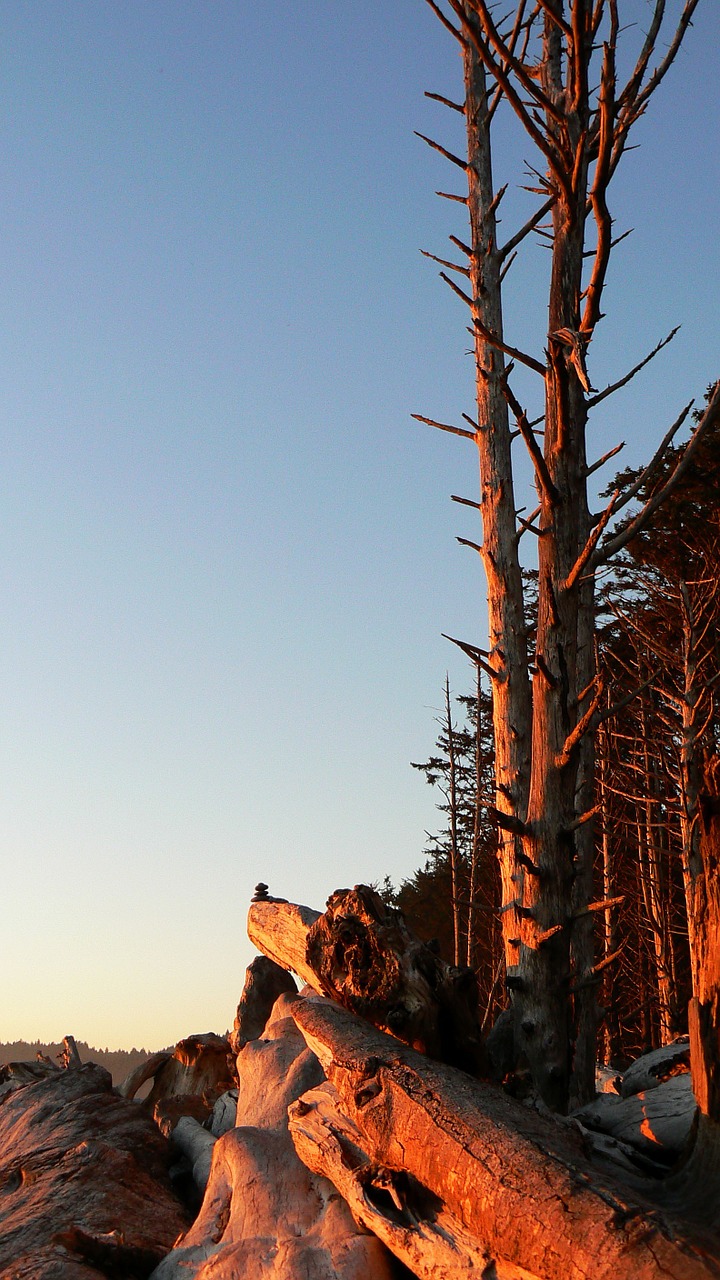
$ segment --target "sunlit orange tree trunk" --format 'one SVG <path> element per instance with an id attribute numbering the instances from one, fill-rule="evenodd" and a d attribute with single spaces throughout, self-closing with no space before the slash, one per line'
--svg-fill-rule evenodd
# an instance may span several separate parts
<path id="1" fill-rule="evenodd" d="M 439 99 L 465 114 L 468 158 L 462 159 L 431 139 L 425 139 L 467 174 L 468 239 L 450 237 L 465 258 L 460 264 L 439 260 L 454 274 L 442 276 L 469 307 L 474 340 L 478 418 L 465 428 L 422 419 L 476 442 L 480 466 L 481 553 L 488 586 L 489 644 L 486 650 L 463 644 L 492 681 L 496 762 L 494 810 L 500 833 L 503 932 L 508 986 L 513 1002 L 517 1042 L 547 1103 L 558 1111 L 593 1094 L 597 978 L 592 948 L 593 887 L 594 731 L 603 713 L 602 682 L 594 664 L 594 576 L 597 566 L 634 536 L 664 493 L 658 493 L 620 533 L 609 534 L 610 521 L 633 495 L 614 496 L 604 513 L 591 513 L 587 480 L 594 468 L 586 458 L 586 427 L 591 407 L 626 383 L 651 357 L 600 393 L 590 388 L 585 355 L 598 322 L 612 242 L 607 193 L 632 128 L 673 61 L 698 0 L 687 0 L 676 30 L 664 31 L 664 4 L 658 0 L 628 82 L 620 89 L 616 76 L 622 0 L 520 0 L 512 13 L 478 0 L 427 0 L 463 50 L 465 95 L 462 105 Z M 491 139 L 495 108 L 503 99 L 512 109 L 537 153 L 538 210 L 503 246 L 498 241 L 496 212 L 505 190 L 494 186 Z M 503 330 L 503 279 L 519 246 L 535 231 L 544 236 L 551 253 L 549 293 L 538 301 L 548 318 L 544 352 L 523 351 Z M 534 468 L 537 503 L 532 514 L 519 518 L 513 480 L 513 438 L 524 441 Z M 538 594 L 536 628 L 527 630 L 519 543 L 523 534 L 537 537 Z M 533 426 L 516 393 L 518 364 L 536 375 L 543 408 Z M 719 413 L 720 393 L 716 390 L 697 434 Z M 664 52 L 658 65 L 651 65 L 662 34 Z"/>

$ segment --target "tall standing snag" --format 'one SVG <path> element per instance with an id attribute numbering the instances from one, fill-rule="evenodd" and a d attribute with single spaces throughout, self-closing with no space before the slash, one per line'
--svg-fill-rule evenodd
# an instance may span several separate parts
<path id="1" fill-rule="evenodd" d="M 442 277 L 469 307 L 474 343 L 478 419 L 473 431 L 449 428 L 476 441 L 480 464 L 482 556 L 488 587 L 489 648 L 481 660 L 492 681 L 496 756 L 495 813 L 500 833 L 503 932 L 508 984 L 516 1013 L 516 1035 L 544 1100 L 558 1111 L 590 1097 L 594 1084 L 597 982 L 592 947 L 594 767 L 593 734 L 602 713 L 603 688 L 594 657 L 594 574 L 619 541 L 606 531 L 618 509 L 617 495 L 600 514 L 590 511 L 587 480 L 597 465 L 586 458 L 586 430 L 590 409 L 636 375 L 647 360 L 601 392 L 593 392 L 585 359 L 598 321 L 613 243 L 608 191 L 633 128 L 673 61 L 699 0 L 687 0 L 675 27 L 668 28 L 664 0 L 656 0 L 629 79 L 620 86 L 617 67 L 624 0 L 521 0 L 510 13 L 483 0 L 427 0 L 460 45 L 464 62 L 467 165 L 430 139 L 426 141 L 467 171 L 470 243 L 451 237 L 467 256 L 470 294 L 443 271 Z M 523 350 L 503 332 L 502 285 L 517 250 L 535 230 L 544 236 L 551 255 L 546 348 L 542 356 Z M 540 158 L 532 176 L 539 208 L 503 246 L 498 242 L 496 213 L 505 189 L 495 190 L 491 149 L 492 121 L 500 98 L 509 105 Z M 525 443 L 534 471 L 538 505 L 531 517 L 519 520 L 514 492 L 512 441 L 516 434 Z M 526 632 L 519 542 L 527 531 L 538 537 L 537 626 L 533 636 Z M 544 412 L 533 426 L 512 385 L 518 363 L 543 381 Z M 698 429 L 701 433 L 719 413 L 718 388 Z M 639 532 L 650 513 L 641 513 L 626 533 Z"/>

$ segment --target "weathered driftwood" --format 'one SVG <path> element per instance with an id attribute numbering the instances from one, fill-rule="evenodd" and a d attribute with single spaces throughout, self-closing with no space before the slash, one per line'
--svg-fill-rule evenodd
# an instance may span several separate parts
<path id="1" fill-rule="evenodd" d="M 288 971 L 263 954 L 255 958 L 247 968 L 244 986 L 237 1009 L 229 1044 L 236 1056 L 245 1043 L 260 1036 L 267 1023 L 276 1000 L 284 993 L 296 993 L 296 986 Z"/>
<path id="2" fill-rule="evenodd" d="M 574 1112 L 573 1116 L 590 1129 L 597 1130 L 616 1138 L 655 1162 L 671 1167 L 687 1148 L 697 1110 L 689 1073 L 685 1072 L 626 1097 L 605 1093 L 599 1095 L 590 1103 Z"/>
<path id="3" fill-rule="evenodd" d="M 322 1069 L 287 1013 L 285 997 L 280 1000 L 262 1039 L 248 1042 L 239 1055 L 238 1126 L 219 1138 L 213 1148 L 210 1175 L 202 1207 L 191 1229 L 153 1273 L 153 1280 L 277 1280 L 394 1280 L 395 1261 L 376 1237 L 362 1233 L 330 1182 L 311 1173 L 297 1157 L 287 1129 L 287 1108 L 291 1101 L 323 1080 Z"/>
<path id="4" fill-rule="evenodd" d="M 171 1150 L 145 1110 L 116 1096 L 109 1073 L 95 1064 L 49 1071 L 46 1077 L 13 1091 L 0 1104 L 0 1278 L 13 1280 L 95 1280 L 100 1276 L 146 1277 L 186 1225 L 185 1214 L 171 1190 L 168 1172 Z"/>
<path id="5" fill-rule="evenodd" d="M 229 1041 L 212 1033 L 195 1035 L 180 1041 L 172 1052 L 163 1051 L 154 1055 L 133 1071 L 119 1087 L 118 1092 L 125 1098 L 133 1098 L 143 1084 L 149 1079 L 153 1080 L 152 1089 L 143 1103 L 151 1113 L 164 1135 L 169 1136 L 181 1116 L 188 1115 L 202 1122 L 211 1115 L 215 1100 L 235 1085 Z"/>
<path id="6" fill-rule="evenodd" d="M 416 1183 L 409 1174 L 391 1172 L 374 1164 L 363 1147 L 365 1140 L 355 1125 L 342 1113 L 337 1093 L 332 1085 L 326 1083 L 307 1093 L 289 1108 L 290 1128 L 296 1150 L 308 1168 L 329 1178 L 341 1193 L 358 1222 L 376 1235 L 421 1280 L 467 1280 L 471 1277 L 491 1276 L 496 1280 L 537 1280 L 536 1274 L 492 1256 L 479 1240 L 471 1235 L 437 1197 Z M 410 1195 L 413 1199 L 411 1217 L 407 1214 Z"/>
<path id="7" fill-rule="evenodd" d="M 473 971 L 450 966 L 409 931 L 399 910 L 388 907 L 373 889 L 360 885 L 351 890 L 338 890 L 328 900 L 326 912 L 312 920 L 306 908 L 271 900 L 252 902 L 247 929 L 254 944 L 278 963 L 294 970 L 311 986 L 406 1043 L 435 1058 L 456 1065 L 473 1074 L 483 1074 L 485 1065 L 477 1008 L 477 990 Z"/>
<path id="8" fill-rule="evenodd" d="M 181 1116 L 173 1129 L 172 1138 L 173 1144 L 188 1160 L 192 1168 L 192 1176 L 196 1186 L 203 1193 L 208 1181 L 214 1145 L 217 1140 L 216 1136 L 206 1129 L 196 1120 L 189 1116 Z"/>
<path id="9" fill-rule="evenodd" d="M 619 1189 L 615 1181 L 588 1159 L 580 1132 L 517 1103 L 497 1089 L 411 1051 L 330 1002 L 310 998 L 293 1004 L 294 1018 L 337 1091 L 340 1108 L 362 1136 L 362 1151 L 394 1191 L 385 1216 L 409 1231 L 425 1232 L 434 1215 L 433 1203 L 473 1239 L 497 1269 L 517 1267 L 544 1280 L 665 1280 L 702 1280 L 720 1274 L 720 1248 L 716 1241 L 698 1243 L 690 1229 L 667 1221 L 640 1192 Z M 338 1163 L 331 1152 L 322 1168 L 331 1179 Z"/>
<path id="10" fill-rule="evenodd" d="M 321 989 L 318 978 L 306 958 L 307 937 L 310 929 L 319 917 L 320 913 L 310 908 L 271 897 L 253 899 L 248 913 L 247 930 L 250 941 L 267 957 L 282 968 L 297 974 L 303 984 L 307 984 L 320 993 Z"/>
<path id="11" fill-rule="evenodd" d="M 620 1093 L 623 1098 L 632 1096 L 644 1091 L 655 1088 L 671 1078 L 685 1075 L 689 1077 L 690 1069 L 690 1045 L 687 1037 L 681 1037 L 671 1043 L 644 1054 L 633 1062 L 622 1075 Z"/>

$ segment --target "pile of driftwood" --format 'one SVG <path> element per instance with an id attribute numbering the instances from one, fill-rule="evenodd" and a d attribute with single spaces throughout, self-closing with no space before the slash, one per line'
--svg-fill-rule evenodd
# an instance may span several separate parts
<path id="1" fill-rule="evenodd" d="M 554 1118 L 531 1099 L 510 1097 L 499 1082 L 512 1056 L 507 1045 L 481 1041 L 472 975 L 449 966 L 408 932 L 400 915 L 364 886 L 332 894 L 325 913 L 269 897 L 262 885 L 249 912 L 248 931 L 261 954 L 249 968 L 231 1039 L 197 1036 L 154 1058 L 114 1092 L 103 1069 L 69 1060 L 64 1071 L 43 1063 L 0 1069 L 0 1280 L 87 1280 L 98 1275 L 133 1280 L 398 1280 L 414 1275 L 421 1280 L 666 1280 L 720 1277 L 720 1240 L 715 1232 L 720 1147 L 711 1121 L 698 1122 L 690 1084 L 687 1044 L 678 1043 L 648 1057 L 573 1118 Z M 151 1092 L 141 1104 L 130 1099 L 150 1080 Z"/>
<path id="2" fill-rule="evenodd" d="M 263 886 L 249 913 L 248 934 L 263 955 L 252 967 L 235 1028 L 239 1082 L 238 1124 L 215 1144 L 202 1211 L 188 1234 L 153 1273 L 156 1280 L 226 1280 L 241 1274 L 249 1280 L 407 1276 L 438 1280 L 475 1276 L 498 1280 L 691 1280 L 720 1275 L 720 1245 L 697 1197 L 697 1170 L 708 1154 L 697 1138 L 685 1045 L 673 1046 L 648 1066 L 627 1097 L 603 1095 L 579 1118 L 559 1119 L 511 1097 L 487 1077 L 494 1072 L 481 1043 L 471 976 L 448 965 L 407 932 L 400 913 L 386 907 L 372 890 L 362 887 L 333 894 L 324 914 L 266 896 Z M 289 970 L 307 985 L 299 996 L 285 989 L 269 1013 Z M 672 1172 L 680 1148 L 695 1151 L 683 1169 Z M 716 1187 L 710 1173 L 704 1180 L 714 1203 Z M 660 1106 L 659 1093 L 667 1077 L 670 1092 Z M 646 1099 L 657 1088 L 659 1101 L 652 1107 Z"/>

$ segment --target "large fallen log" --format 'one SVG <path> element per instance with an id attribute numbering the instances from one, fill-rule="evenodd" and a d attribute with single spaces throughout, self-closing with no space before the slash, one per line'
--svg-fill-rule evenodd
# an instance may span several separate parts
<path id="1" fill-rule="evenodd" d="M 290 1107 L 290 1128 L 296 1150 L 309 1169 L 330 1179 L 343 1196 L 357 1221 L 376 1235 L 421 1280 L 468 1280 L 472 1277 L 492 1276 L 494 1280 L 538 1280 L 537 1274 L 497 1258 L 476 1238 L 470 1234 L 440 1200 L 405 1173 L 396 1173 L 377 1166 L 363 1148 L 364 1138 L 355 1125 L 341 1111 L 338 1096 L 333 1086 L 326 1083 L 307 1093 Z M 412 1214 L 408 1212 L 410 1195 L 412 1199 Z"/>
<path id="2" fill-rule="evenodd" d="M 251 940 L 266 956 L 295 973 L 319 993 L 329 997 L 418 1050 L 476 1075 L 485 1073 L 485 1061 L 477 1010 L 476 978 L 471 970 L 450 966 L 408 930 L 401 911 L 387 906 L 376 892 L 367 886 L 333 892 L 322 916 L 302 906 L 274 899 L 254 899 L 248 914 L 248 931 Z"/>
<path id="3" fill-rule="evenodd" d="M 184 1211 L 172 1192 L 169 1178 L 170 1148 L 144 1109 L 115 1095 L 109 1073 L 93 1063 L 61 1070 L 49 1069 L 45 1077 L 15 1089 L 3 1098 L 0 1107 L 0 1280 L 92 1280 L 105 1275 L 137 1280 L 148 1275 L 187 1224 Z"/>
<path id="4" fill-rule="evenodd" d="M 588 1158 L 581 1134 L 570 1125 L 530 1110 L 492 1086 L 415 1053 L 329 1001 L 314 998 L 293 1003 L 293 1017 L 336 1090 L 340 1110 L 360 1136 L 361 1159 L 356 1158 L 355 1190 L 351 1186 L 352 1151 L 347 1147 L 343 1177 L 338 1176 L 339 1153 L 327 1142 L 328 1127 L 312 1094 L 292 1111 L 291 1128 L 299 1152 L 325 1173 L 354 1207 L 371 1186 L 390 1193 L 369 1198 L 390 1223 L 382 1237 L 423 1278 L 442 1275 L 435 1263 L 432 1224 L 437 1221 L 462 1255 L 464 1238 L 471 1237 L 490 1274 L 510 1276 L 526 1274 L 546 1280 L 702 1280 L 720 1275 L 720 1244 L 667 1217 L 637 1190 L 619 1189 L 617 1182 Z M 410 1234 L 415 1252 L 401 1252 L 392 1238 L 394 1225 Z M 343 1147 L 342 1124 L 334 1125 L 337 1144 Z M 363 1170 L 363 1163 L 373 1166 L 371 1178 Z"/>

